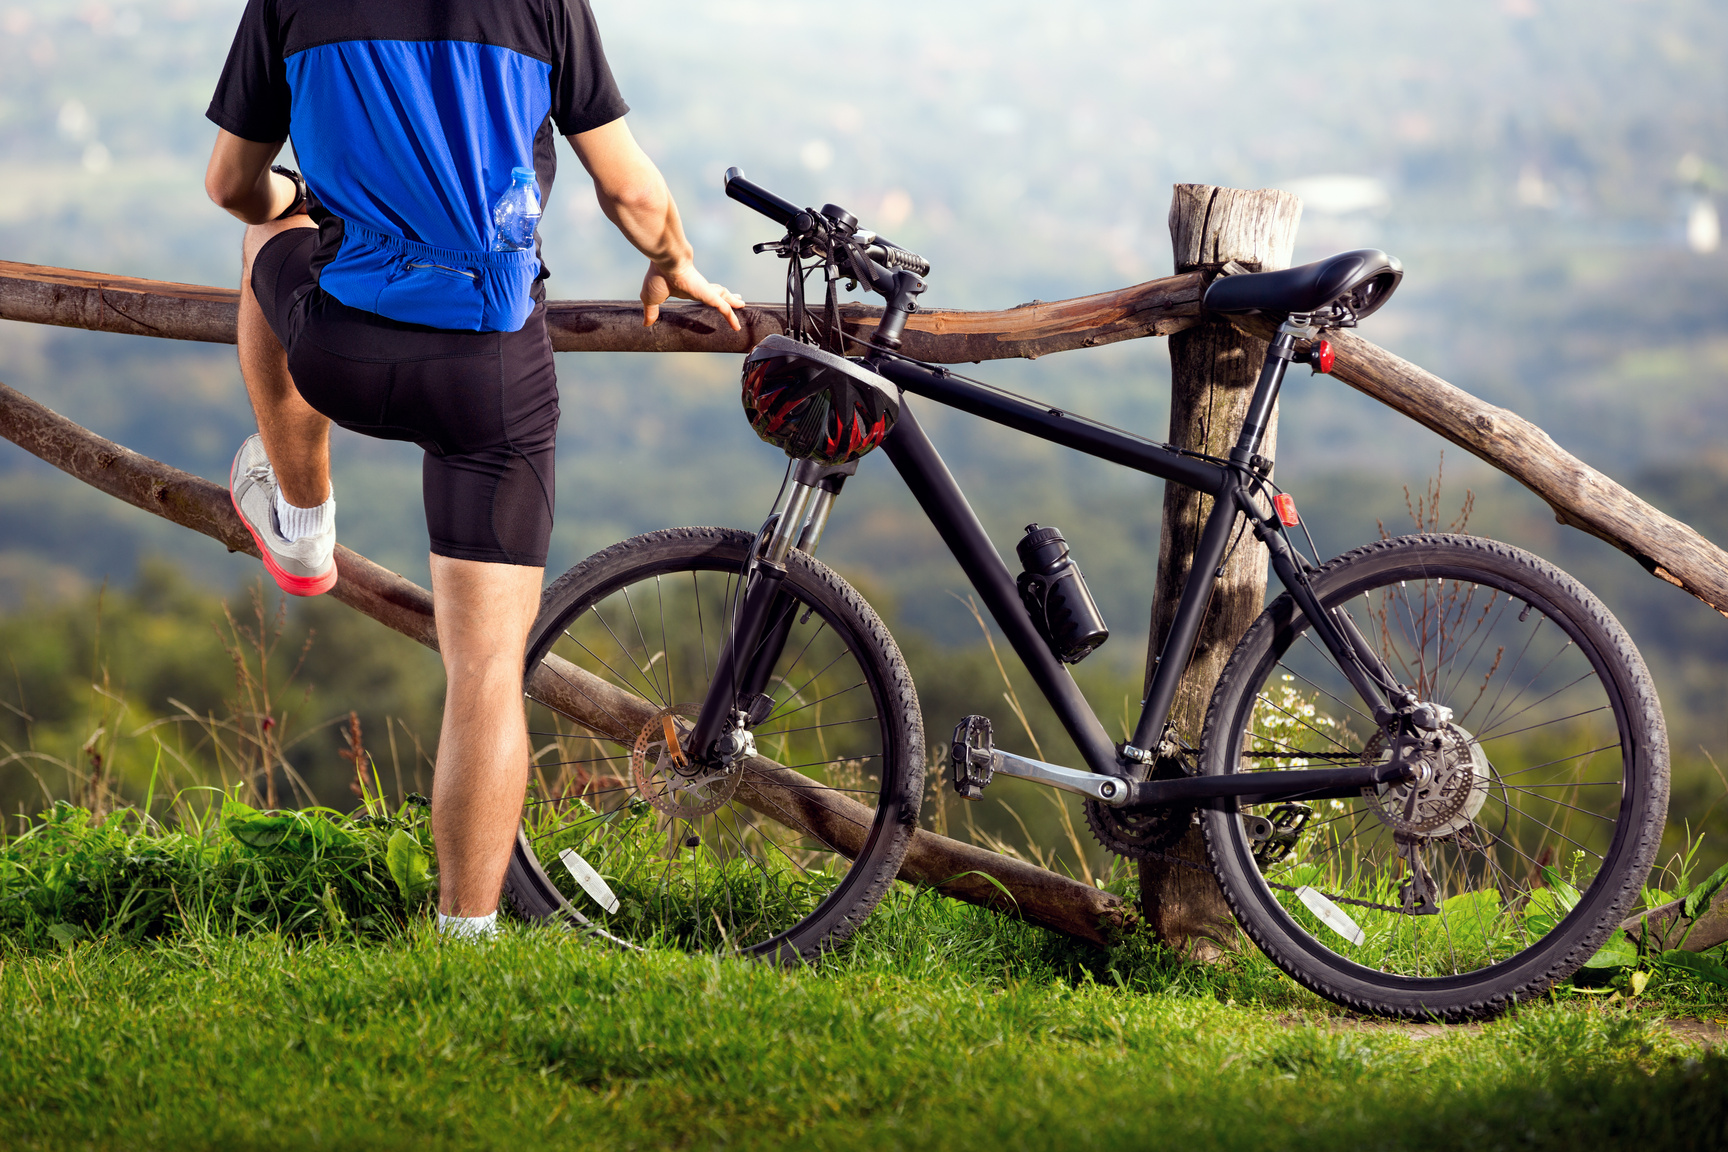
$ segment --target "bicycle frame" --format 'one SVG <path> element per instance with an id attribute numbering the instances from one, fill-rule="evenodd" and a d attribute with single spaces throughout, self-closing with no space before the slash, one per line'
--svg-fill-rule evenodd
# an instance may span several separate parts
<path id="1" fill-rule="evenodd" d="M 1306 562 L 1289 544 L 1275 515 L 1263 514 L 1253 498 L 1260 484 L 1256 454 L 1299 334 L 1307 329 L 1293 317 L 1271 343 L 1236 446 L 1225 463 L 1202 458 L 1076 419 L 1065 412 L 999 393 L 933 368 L 893 357 L 878 358 L 871 367 L 909 393 L 1214 497 L 1168 637 L 1157 659 L 1132 740 L 1118 752 L 1067 670 L 1046 644 L 1022 605 L 1012 574 L 933 445 L 906 404 L 881 446 L 1075 743 L 1091 775 L 1129 782 L 1127 788 L 1083 786 L 1090 775 L 1012 756 L 1020 770 L 999 769 L 1118 804 L 1158 804 L 1238 797 L 1268 799 L 1352 794 L 1369 785 L 1406 777 L 1403 758 L 1396 755 L 1377 765 L 1279 772 L 1274 793 L 1263 774 L 1146 780 L 1152 763 L 1175 754 L 1162 735 L 1239 515 L 1270 552 L 1272 568 L 1374 716 L 1383 725 L 1414 703 L 1356 629 L 1347 612 L 1323 610 L 1303 574 Z M 814 550 L 837 487 L 822 468 L 800 465 L 737 616 L 736 638 L 744 638 L 751 655 L 740 683 L 735 655 L 730 674 L 717 674 L 690 740 L 698 750 L 711 747 L 728 718 L 740 716 L 745 689 L 759 691 L 765 668 L 778 658 L 775 572 L 790 546 Z"/>

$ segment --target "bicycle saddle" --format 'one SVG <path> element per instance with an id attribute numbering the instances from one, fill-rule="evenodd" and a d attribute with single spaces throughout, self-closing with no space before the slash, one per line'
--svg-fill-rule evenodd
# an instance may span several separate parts
<path id="1" fill-rule="evenodd" d="M 1219 313 L 1315 313 L 1341 302 L 1360 320 L 1379 308 L 1390 296 L 1403 276 L 1402 262 L 1377 249 L 1362 249 L 1335 255 L 1322 260 L 1278 271 L 1233 275 L 1214 280 L 1203 297 L 1204 308 Z"/>

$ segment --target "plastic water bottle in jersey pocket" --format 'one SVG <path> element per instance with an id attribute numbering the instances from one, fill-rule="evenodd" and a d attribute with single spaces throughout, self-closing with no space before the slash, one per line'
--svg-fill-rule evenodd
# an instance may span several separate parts
<path id="1" fill-rule="evenodd" d="M 493 252 L 527 250 L 533 248 L 535 231 L 543 213 L 533 168 L 515 166 L 512 170 L 512 183 L 496 202 L 493 208 L 494 234 L 492 248 Z"/>

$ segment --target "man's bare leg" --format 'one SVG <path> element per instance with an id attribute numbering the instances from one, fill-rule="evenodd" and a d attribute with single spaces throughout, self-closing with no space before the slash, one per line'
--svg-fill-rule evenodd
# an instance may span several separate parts
<path id="1" fill-rule="evenodd" d="M 282 346 L 266 320 L 250 284 L 255 256 L 269 239 L 290 228 L 317 227 L 307 215 L 296 215 L 285 220 L 247 226 L 243 242 L 243 262 L 237 332 L 240 367 L 267 454 L 275 472 L 283 498 L 296 508 L 316 508 L 330 498 L 329 455 L 329 420 L 306 403 L 294 386 Z"/>
<path id="2" fill-rule="evenodd" d="M 449 916 L 484 917 L 496 911 L 526 792 L 530 751 L 521 689 L 527 635 L 539 607 L 543 568 L 471 561 L 432 555 L 431 570 L 438 639 L 447 676 L 447 692 L 433 785 L 432 824 L 439 857 L 441 912 Z"/>

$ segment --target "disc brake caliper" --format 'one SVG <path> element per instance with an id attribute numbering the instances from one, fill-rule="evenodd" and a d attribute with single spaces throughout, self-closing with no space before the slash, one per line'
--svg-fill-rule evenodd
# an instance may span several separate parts
<path id="1" fill-rule="evenodd" d="M 1417 838 L 1396 833 L 1394 838 L 1398 853 L 1410 867 L 1410 876 L 1400 887 L 1400 899 L 1404 912 L 1409 915 L 1437 915 L 1439 911 L 1433 880 L 1424 863 L 1421 852 L 1423 842 Z"/>

